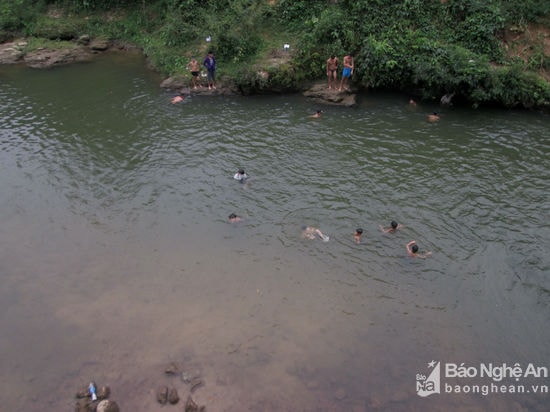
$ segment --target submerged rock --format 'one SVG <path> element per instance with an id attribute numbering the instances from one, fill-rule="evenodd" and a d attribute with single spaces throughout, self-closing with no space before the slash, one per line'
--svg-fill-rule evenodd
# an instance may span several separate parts
<path id="1" fill-rule="evenodd" d="M 158 402 L 163 405 L 167 403 L 168 397 L 169 388 L 165 386 L 161 386 L 157 391 L 156 397 Z"/>
<path id="2" fill-rule="evenodd" d="M 186 402 L 184 411 L 187 412 L 204 412 L 205 410 L 205 406 L 200 406 L 192 399 L 191 395 L 189 395 Z"/>
<path id="3" fill-rule="evenodd" d="M 167 375 L 175 375 L 179 373 L 177 365 L 174 363 L 172 363 L 166 367 L 164 373 Z"/>
<path id="4" fill-rule="evenodd" d="M 179 397 L 177 390 L 175 388 L 171 388 L 168 394 L 168 402 L 171 404 L 176 404 L 178 403 L 180 398 Z"/>
<path id="5" fill-rule="evenodd" d="M 116 402 L 109 400 L 102 400 L 97 406 L 96 412 L 119 412 L 120 410 L 118 405 Z"/>
<path id="6" fill-rule="evenodd" d="M 101 400 L 106 399 L 110 396 L 110 387 L 108 386 L 101 386 L 97 391 L 97 398 Z"/>
<path id="7" fill-rule="evenodd" d="M 92 412 L 96 411 L 96 408 L 99 402 L 97 401 L 91 401 L 91 399 L 87 398 L 80 398 L 76 403 L 75 408 L 75 412 Z"/>
<path id="8" fill-rule="evenodd" d="M 204 383 L 202 379 L 198 377 L 195 377 L 190 383 L 190 391 L 193 392 L 199 388 L 204 385 Z"/>
<path id="9" fill-rule="evenodd" d="M 88 385 L 84 385 L 86 386 L 83 386 L 78 390 L 76 394 L 76 398 L 86 398 L 90 396 L 89 394 Z"/>
<path id="10" fill-rule="evenodd" d="M 190 395 L 189 395 L 186 402 L 184 411 L 187 412 L 197 412 L 198 410 L 198 404 L 194 401 Z"/>

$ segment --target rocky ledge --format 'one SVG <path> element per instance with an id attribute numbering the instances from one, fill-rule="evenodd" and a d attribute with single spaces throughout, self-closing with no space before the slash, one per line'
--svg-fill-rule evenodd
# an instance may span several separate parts
<path id="1" fill-rule="evenodd" d="M 124 44 L 119 44 L 100 39 L 90 39 L 89 36 L 83 35 L 70 47 L 57 49 L 50 49 L 45 47 L 30 51 L 27 50 L 28 43 L 24 40 L 16 40 L 11 42 L 0 44 L 0 64 L 22 64 L 34 68 L 48 68 L 77 62 L 88 61 L 92 59 L 96 54 L 111 50 L 128 50 L 134 48 Z"/>
<path id="2" fill-rule="evenodd" d="M 337 90 L 339 89 L 328 89 L 326 82 L 317 82 L 303 88 L 302 94 L 306 97 L 310 98 L 313 102 L 321 104 L 354 107 L 357 103 L 357 90 L 353 89 Z M 217 86 L 214 90 L 204 86 L 195 88 L 190 87 L 191 79 L 184 76 L 175 76 L 168 78 L 161 82 L 161 88 L 185 95 L 221 95 L 242 94 L 239 90 L 228 81 L 217 82 Z"/>
<path id="3" fill-rule="evenodd" d="M 356 90 L 352 89 L 344 89 L 340 90 L 336 89 L 329 89 L 324 81 L 314 84 L 302 93 L 303 95 L 319 103 L 351 107 L 356 105 Z"/>

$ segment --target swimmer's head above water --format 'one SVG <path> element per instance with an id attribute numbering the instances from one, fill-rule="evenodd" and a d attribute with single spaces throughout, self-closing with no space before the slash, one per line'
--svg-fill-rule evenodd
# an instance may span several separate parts
<path id="1" fill-rule="evenodd" d="M 236 174 L 235 172 L 234 179 L 239 181 L 242 183 L 244 183 L 248 177 L 244 169 L 241 168 L 240 170 L 239 168 Z"/>
<path id="2" fill-rule="evenodd" d="M 229 222 L 238 222 L 242 220 L 242 218 L 234 213 L 232 213 L 228 216 Z"/>

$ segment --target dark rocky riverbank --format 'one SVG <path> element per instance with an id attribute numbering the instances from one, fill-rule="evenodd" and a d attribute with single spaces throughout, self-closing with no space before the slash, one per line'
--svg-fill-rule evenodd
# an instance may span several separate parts
<path id="1" fill-rule="evenodd" d="M 0 44 L 0 64 L 19 64 L 38 69 L 46 69 L 79 62 L 91 61 L 97 55 L 108 52 L 119 51 L 125 52 L 129 51 L 140 52 L 135 46 L 123 43 L 111 42 L 99 39 L 91 39 L 87 36 L 81 36 L 78 40 L 72 43 L 70 47 L 51 49 L 45 47 L 30 51 L 27 50 L 28 42 L 24 39 L 15 40 L 7 43 Z M 301 92 L 313 101 L 320 104 L 335 105 L 350 107 L 356 105 L 356 90 L 342 90 L 328 89 L 325 82 L 303 84 L 296 92 Z M 176 91 L 187 95 L 191 94 L 198 95 L 222 95 L 243 94 L 231 79 L 223 79 L 217 83 L 216 89 L 210 89 L 203 87 L 194 89 L 190 87 L 191 79 L 183 75 L 166 78 L 159 86 L 165 89 Z"/>

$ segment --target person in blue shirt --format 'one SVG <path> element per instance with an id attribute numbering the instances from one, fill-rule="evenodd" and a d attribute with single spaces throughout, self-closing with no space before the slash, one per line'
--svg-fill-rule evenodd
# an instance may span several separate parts
<path id="1" fill-rule="evenodd" d="M 207 78 L 208 88 L 211 89 L 216 89 L 215 84 L 215 79 L 216 61 L 214 55 L 212 51 L 209 51 L 203 62 L 204 67 L 207 69 Z"/>

